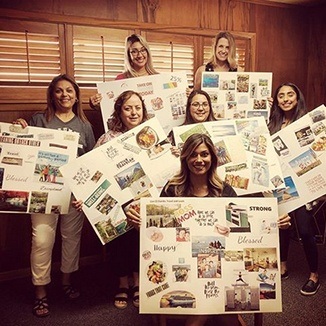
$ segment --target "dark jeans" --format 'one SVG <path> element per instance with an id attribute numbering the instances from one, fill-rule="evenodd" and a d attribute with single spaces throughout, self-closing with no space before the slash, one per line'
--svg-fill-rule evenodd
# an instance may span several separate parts
<path id="1" fill-rule="evenodd" d="M 139 237 L 139 233 L 136 229 L 131 229 L 131 230 L 122 235 L 118 237 L 108 244 L 108 250 L 111 254 L 111 262 L 110 266 L 117 277 L 129 276 L 134 272 L 139 272 L 139 244 L 140 246 Z"/>
<path id="2" fill-rule="evenodd" d="M 315 237 L 315 232 L 313 224 L 314 223 L 312 211 L 307 211 L 304 205 L 293 212 L 289 214 L 293 220 L 294 218 L 298 229 L 298 232 L 302 242 L 305 254 L 309 267 L 311 273 L 316 273 L 318 269 L 318 251 L 316 242 Z M 280 230 L 280 254 L 282 262 L 287 261 L 288 257 L 288 253 L 290 241 L 290 237 L 291 229 L 285 230 Z"/>

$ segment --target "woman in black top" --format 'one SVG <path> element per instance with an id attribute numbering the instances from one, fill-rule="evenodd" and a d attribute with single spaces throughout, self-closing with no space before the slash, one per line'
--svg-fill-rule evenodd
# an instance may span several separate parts
<path id="1" fill-rule="evenodd" d="M 234 38 L 232 34 L 226 31 L 217 34 L 212 48 L 213 52 L 212 56 L 206 65 L 203 65 L 198 68 L 195 74 L 194 89 L 201 89 L 201 81 L 203 71 L 228 72 L 232 72 L 243 71 L 243 68 L 239 67 L 236 62 L 236 47 Z"/>
<path id="2" fill-rule="evenodd" d="M 308 113 L 308 109 L 305 103 L 304 97 L 301 91 L 295 84 L 287 82 L 287 83 L 282 84 L 276 89 L 273 101 L 273 105 L 271 111 L 270 121 L 268 126 L 271 134 L 272 135 L 303 116 Z M 309 268 L 310 274 L 308 279 L 300 290 L 301 294 L 309 296 L 316 294 L 320 286 L 318 271 L 318 250 L 315 237 L 313 212 L 306 209 L 306 206 L 301 206 L 292 213 L 295 217 L 298 232 L 302 242 L 304 251 Z M 289 278 L 287 267 L 287 262 L 290 239 L 290 230 L 285 230 L 280 233 L 281 276 L 283 280 Z"/>

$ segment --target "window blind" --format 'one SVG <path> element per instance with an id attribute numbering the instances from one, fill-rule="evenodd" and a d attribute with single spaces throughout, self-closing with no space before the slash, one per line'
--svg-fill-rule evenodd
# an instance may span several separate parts
<path id="1" fill-rule="evenodd" d="M 32 83 L 47 83 L 51 81 L 54 76 L 60 74 L 61 68 L 60 60 L 59 39 L 59 35 L 31 33 L 27 31 L 23 32 L 17 32 L 0 30 L 0 82 Z"/>
<path id="2" fill-rule="evenodd" d="M 193 45 L 185 44 L 180 44 L 176 43 L 169 41 L 171 42 L 149 42 L 153 60 L 153 64 L 156 70 L 160 72 L 165 72 L 174 71 L 172 72 L 186 71 L 187 75 L 188 84 L 193 84 L 194 54 L 194 49 Z"/>
<path id="3" fill-rule="evenodd" d="M 124 40 L 118 41 L 112 41 L 107 39 L 103 36 L 100 35 L 96 38 L 88 38 L 74 37 L 73 46 L 74 73 L 76 80 L 79 84 L 93 84 L 99 82 L 104 82 L 114 80 L 116 76 L 124 70 Z"/>

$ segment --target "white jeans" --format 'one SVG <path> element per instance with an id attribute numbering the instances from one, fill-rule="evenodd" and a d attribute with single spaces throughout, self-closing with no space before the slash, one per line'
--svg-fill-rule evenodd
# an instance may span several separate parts
<path id="1" fill-rule="evenodd" d="M 60 228 L 62 241 L 61 260 L 61 271 L 64 273 L 71 273 L 79 269 L 79 264 L 81 235 L 83 224 L 84 216 L 83 212 L 78 212 L 71 205 L 68 214 L 61 215 L 53 214 L 31 214 L 32 228 L 31 270 L 32 274 L 32 281 L 34 285 L 45 285 L 51 282 L 51 272 L 52 252 L 55 240 L 56 230 L 59 217 L 60 219 Z"/>

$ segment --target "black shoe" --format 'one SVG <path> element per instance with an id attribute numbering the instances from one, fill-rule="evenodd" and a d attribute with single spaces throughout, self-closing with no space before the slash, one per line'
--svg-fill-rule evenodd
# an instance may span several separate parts
<path id="1" fill-rule="evenodd" d="M 281 279 L 284 280 L 288 279 L 289 278 L 289 274 L 287 270 L 282 274 L 281 275 Z"/>
<path id="2" fill-rule="evenodd" d="M 301 290 L 300 293 L 307 296 L 316 294 L 320 286 L 319 280 L 316 282 L 312 281 L 314 280 L 309 279 L 304 285 Z"/>

